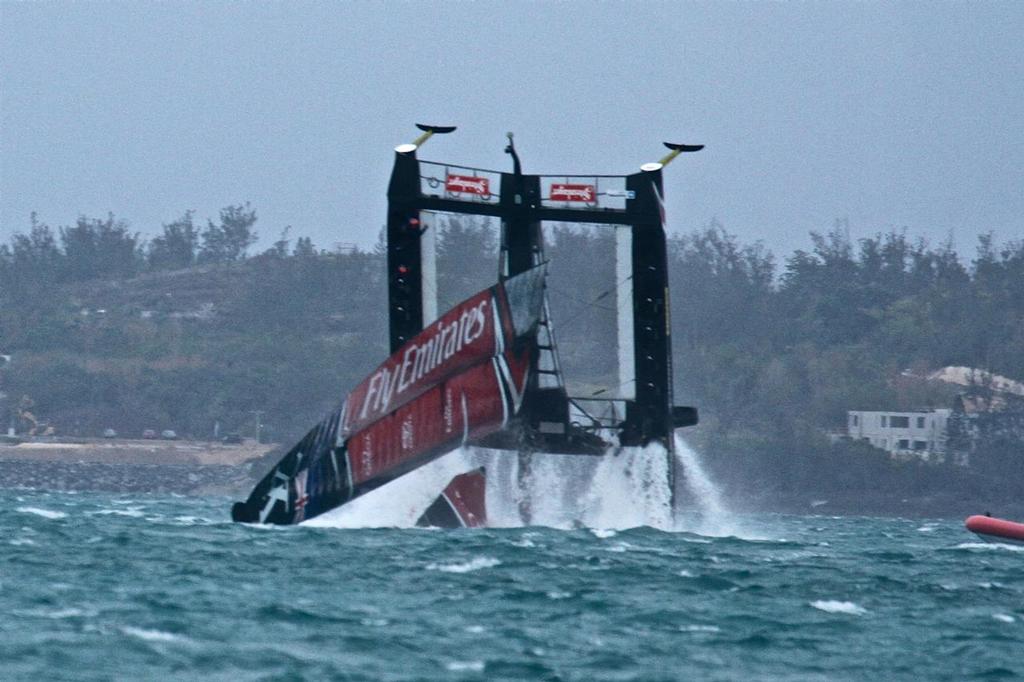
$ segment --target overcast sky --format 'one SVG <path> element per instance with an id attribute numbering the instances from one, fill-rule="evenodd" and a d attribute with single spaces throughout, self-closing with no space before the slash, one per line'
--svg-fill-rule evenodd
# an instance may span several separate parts
<path id="1" fill-rule="evenodd" d="M 506 3 L 64 2 L 0 2 L 0 240 L 27 229 L 32 210 L 53 227 L 111 211 L 148 237 L 190 208 L 203 220 L 229 204 L 249 201 L 257 210 L 263 247 L 287 225 L 324 248 L 343 241 L 371 246 L 385 220 L 385 192 L 394 146 L 415 137 L 414 121 L 459 125 L 457 133 L 430 141 L 420 157 L 505 170 L 504 133 L 513 130 L 527 172 L 627 173 L 662 155 L 662 140 L 707 144 L 705 151 L 682 158 L 665 171 L 670 228 L 688 233 L 716 218 L 745 242 L 761 240 L 780 256 L 809 245 L 808 231 L 829 229 L 837 218 L 848 218 L 853 238 L 895 228 L 937 243 L 952 235 L 961 254 L 972 256 L 977 233 L 993 230 L 1000 241 L 1024 238 L 1024 3 L 673 3 L 565 2 Z"/>

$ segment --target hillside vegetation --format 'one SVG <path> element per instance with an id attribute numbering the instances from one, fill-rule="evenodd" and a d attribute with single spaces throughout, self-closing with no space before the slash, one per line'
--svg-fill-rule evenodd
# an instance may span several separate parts
<path id="1" fill-rule="evenodd" d="M 814 248 L 778 260 L 762 243 L 743 244 L 716 223 L 701 232 L 671 237 L 672 319 L 677 403 L 699 405 L 703 422 L 689 437 L 707 456 L 713 471 L 733 488 L 782 495 L 801 490 L 870 490 L 881 493 L 935 492 L 956 484 L 981 491 L 993 485 L 1016 495 L 1023 486 L 998 474 L 1024 456 L 1016 435 L 982 448 L 971 472 L 891 463 L 884 454 L 858 443 L 830 443 L 825 434 L 844 426 L 846 411 L 951 406 L 953 390 L 921 379 L 929 370 L 948 365 L 979 367 L 1013 378 L 1024 379 L 1024 240 L 999 246 L 983 236 L 972 254 L 958 254 L 950 243 L 934 246 L 895 231 L 852 242 L 841 224 L 828 233 L 812 235 Z M 200 230 L 188 212 L 147 244 L 111 215 L 55 230 L 37 221 L 0 248 L 0 351 L 14 358 L 0 376 L 11 405 L 27 395 L 37 417 L 50 421 L 60 433 L 95 435 L 109 426 L 125 434 L 168 427 L 195 437 L 211 437 L 213 430 L 254 432 L 254 411 L 262 411 L 266 437 L 290 442 L 387 355 L 384 251 L 319 251 L 308 238 L 290 242 L 285 234 L 268 251 L 248 257 L 255 238 L 256 212 L 246 205 L 229 207 Z M 614 350 L 607 289 L 613 281 L 607 232 L 554 227 L 549 234 L 552 299 L 562 355 L 568 367 L 591 368 L 594 377 L 608 379 Z M 489 222 L 452 220 L 444 223 L 438 239 L 441 307 L 495 280 L 497 239 Z"/>

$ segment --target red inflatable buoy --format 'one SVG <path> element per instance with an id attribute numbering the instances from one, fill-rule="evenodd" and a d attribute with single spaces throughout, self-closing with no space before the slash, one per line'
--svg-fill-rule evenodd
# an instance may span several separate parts
<path id="1" fill-rule="evenodd" d="M 973 515 L 966 519 L 965 525 L 968 530 L 977 534 L 987 541 L 1010 542 L 1024 544 L 1024 524 L 982 515 Z"/>

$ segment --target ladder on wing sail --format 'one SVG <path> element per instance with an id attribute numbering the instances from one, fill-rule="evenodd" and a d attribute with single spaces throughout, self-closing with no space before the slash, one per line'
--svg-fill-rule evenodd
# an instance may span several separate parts
<path id="1" fill-rule="evenodd" d="M 547 389 L 564 389 L 564 381 L 560 366 L 556 339 L 552 325 L 552 319 L 546 286 L 540 322 L 538 323 L 537 336 L 538 359 L 537 364 L 538 388 Z"/>

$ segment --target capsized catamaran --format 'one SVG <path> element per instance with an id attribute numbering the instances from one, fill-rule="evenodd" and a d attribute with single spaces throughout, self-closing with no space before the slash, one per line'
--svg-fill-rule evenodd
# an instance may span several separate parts
<path id="1" fill-rule="evenodd" d="M 404 344 L 351 392 L 342 407 L 317 424 L 257 485 L 246 502 L 234 504 L 231 515 L 235 521 L 284 524 L 299 523 L 345 503 L 396 478 L 463 444 L 479 441 L 505 428 L 521 411 L 543 299 L 544 265 L 482 291 L 454 308 Z"/>
<path id="2" fill-rule="evenodd" d="M 411 144 L 398 145 L 388 191 L 387 254 L 391 356 L 349 394 L 342 406 L 319 423 L 257 484 L 247 500 L 233 505 L 231 518 L 240 522 L 295 524 L 322 514 L 466 444 L 517 452 L 521 482 L 530 476 L 532 453 L 602 455 L 612 447 L 663 444 L 671 483 L 674 490 L 673 429 L 697 423 L 697 408 L 674 406 L 662 168 L 681 153 L 698 151 L 703 145 L 665 144 L 671 151 L 657 163 L 643 164 L 639 173 L 622 176 L 548 176 L 524 174 L 510 132 L 506 151 L 513 159 L 513 172 L 507 173 L 418 160 L 416 151 L 433 135 L 453 132 L 454 127 L 417 125 L 424 132 Z M 544 224 L 588 224 L 614 232 L 617 381 L 614 386 L 580 395 L 570 394 L 560 363 L 545 285 Z M 435 243 L 439 217 L 445 213 L 499 218 L 501 225 L 498 282 L 438 316 Z M 520 509 L 524 522 L 531 520 L 528 500 Z"/>

